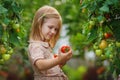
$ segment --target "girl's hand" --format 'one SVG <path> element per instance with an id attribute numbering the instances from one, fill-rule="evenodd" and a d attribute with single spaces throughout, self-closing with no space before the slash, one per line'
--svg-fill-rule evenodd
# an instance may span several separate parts
<path id="1" fill-rule="evenodd" d="M 60 64 L 59 65 L 60 69 L 61 68 L 67 63 L 65 62 Z M 59 56 L 56 54 L 54 54 L 54 58 L 57 58 Z"/>
<path id="2" fill-rule="evenodd" d="M 69 47 L 69 51 L 68 52 L 66 52 L 65 51 L 64 52 L 62 50 L 65 50 L 65 47 L 64 48 L 59 49 L 58 59 L 59 59 L 60 64 L 63 64 L 66 63 L 72 57 L 72 49 Z M 61 49 L 63 49 L 61 50 Z"/>

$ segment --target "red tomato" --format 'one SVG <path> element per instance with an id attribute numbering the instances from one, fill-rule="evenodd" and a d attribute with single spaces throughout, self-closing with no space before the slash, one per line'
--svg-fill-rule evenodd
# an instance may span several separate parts
<path id="1" fill-rule="evenodd" d="M 58 57 L 57 56 L 57 54 L 54 54 L 54 58 Z"/>
<path id="2" fill-rule="evenodd" d="M 110 33 L 104 33 L 104 37 L 107 39 L 111 37 L 113 35 Z"/>
<path id="3" fill-rule="evenodd" d="M 101 74 L 105 71 L 105 67 L 101 66 L 103 67 L 98 68 L 97 70 L 97 74 Z"/>
<path id="4" fill-rule="evenodd" d="M 70 47 L 68 46 L 62 46 L 61 48 L 61 52 L 65 53 L 69 51 L 70 49 Z"/>

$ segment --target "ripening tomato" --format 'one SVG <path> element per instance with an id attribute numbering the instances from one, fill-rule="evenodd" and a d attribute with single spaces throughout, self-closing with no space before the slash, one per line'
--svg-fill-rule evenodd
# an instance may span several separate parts
<path id="1" fill-rule="evenodd" d="M 19 33 L 20 31 L 19 27 L 18 29 L 17 27 L 16 32 Z"/>
<path id="2" fill-rule="evenodd" d="M 62 46 L 61 48 L 61 52 L 65 53 L 69 51 L 70 49 L 70 47 L 68 46 Z"/>
<path id="3" fill-rule="evenodd" d="M 100 49 L 103 49 L 107 47 L 107 41 L 103 40 L 102 40 L 99 46 Z"/>
<path id="4" fill-rule="evenodd" d="M 103 67 L 98 68 L 97 70 L 97 74 L 101 74 L 105 71 L 105 67 L 101 66 Z"/>
<path id="5" fill-rule="evenodd" d="M 4 54 L 4 52 L 5 54 L 7 50 L 6 49 L 4 46 L 1 46 L 0 49 L 0 53 Z"/>

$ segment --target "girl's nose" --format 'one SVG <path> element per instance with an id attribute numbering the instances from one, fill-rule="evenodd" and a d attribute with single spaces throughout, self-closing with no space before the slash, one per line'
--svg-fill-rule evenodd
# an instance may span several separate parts
<path id="1" fill-rule="evenodd" d="M 56 30 L 52 29 L 51 33 L 54 34 L 56 34 Z"/>

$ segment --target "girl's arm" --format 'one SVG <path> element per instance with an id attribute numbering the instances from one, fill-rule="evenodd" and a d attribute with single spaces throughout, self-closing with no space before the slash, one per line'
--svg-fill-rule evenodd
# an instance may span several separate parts
<path id="1" fill-rule="evenodd" d="M 45 70 L 53 67 L 59 64 L 60 62 L 61 61 L 57 58 L 52 58 L 54 59 L 40 59 L 35 62 L 35 66 L 40 70 Z"/>
<path id="2" fill-rule="evenodd" d="M 70 51 L 64 54 L 63 53 L 59 53 L 58 57 L 50 59 L 39 59 L 35 62 L 35 66 L 40 70 L 44 70 L 49 69 L 53 67 L 62 63 L 64 63 L 72 57 L 72 51 L 70 49 Z"/>

